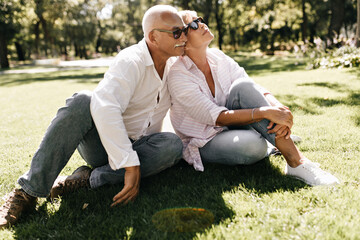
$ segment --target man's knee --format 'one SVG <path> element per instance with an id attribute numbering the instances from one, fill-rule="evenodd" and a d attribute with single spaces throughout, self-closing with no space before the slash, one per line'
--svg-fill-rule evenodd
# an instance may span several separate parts
<path id="1" fill-rule="evenodd" d="M 70 106 L 74 105 L 79 106 L 85 107 L 89 107 L 90 105 L 91 100 L 92 92 L 88 90 L 85 90 L 81 91 L 72 95 L 72 97 L 71 97 L 66 100 L 66 104 Z"/>
<path id="2" fill-rule="evenodd" d="M 66 103 L 67 109 L 69 113 L 77 114 L 83 114 L 91 116 L 90 115 L 90 104 L 91 100 L 92 92 L 87 90 L 84 90 L 77 93 L 76 93 L 71 97 L 66 100 Z"/>
<path id="3" fill-rule="evenodd" d="M 174 161 L 174 163 L 178 161 L 182 156 L 183 144 L 181 140 L 176 134 L 168 132 L 164 132 L 162 133 L 161 133 L 163 141 L 163 153 L 162 153 L 165 158 L 166 156 L 170 157 L 170 159 Z"/>

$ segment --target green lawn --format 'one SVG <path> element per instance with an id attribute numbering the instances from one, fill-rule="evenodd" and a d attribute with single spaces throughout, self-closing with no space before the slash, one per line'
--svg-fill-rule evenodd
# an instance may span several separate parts
<path id="1" fill-rule="evenodd" d="M 302 137 L 303 142 L 298 145 L 308 158 L 320 163 L 322 167 L 341 179 L 341 185 L 326 187 L 310 187 L 297 180 L 284 176 L 283 171 L 285 161 L 280 157 L 271 157 L 251 166 L 230 167 L 218 165 L 206 165 L 204 173 L 198 172 L 183 162 L 155 176 L 143 179 L 139 196 L 134 203 L 110 209 L 111 199 L 123 187 L 119 185 L 102 187 L 94 190 L 82 190 L 54 203 L 41 199 L 37 206 L 37 211 L 24 217 L 19 224 L 14 227 L 0 231 L 0 239 L 206 239 L 360 239 L 360 206 L 359 202 L 360 168 L 359 160 L 360 146 L 360 70 L 335 69 L 325 70 L 306 70 L 302 60 L 289 57 L 284 58 L 270 57 L 264 58 L 233 54 L 234 58 L 245 67 L 250 76 L 273 93 L 281 101 L 290 107 L 295 117 L 293 133 Z M 94 89 L 106 69 L 102 67 L 82 70 L 64 70 L 60 72 L 0 75 L 0 195 L 4 196 L 15 187 L 17 178 L 29 168 L 31 159 L 39 144 L 47 127 L 59 107 L 64 105 L 65 99 L 77 91 L 84 89 Z M 166 232 L 152 222 L 152 217 L 161 210 L 186 207 L 204 208 L 215 217 L 211 226 L 194 232 Z M 77 167 L 85 163 L 76 152 L 63 171 L 63 175 L 69 174 Z M 187 221 L 197 221 L 186 216 Z M 83 209 L 84 203 L 89 205 Z"/>

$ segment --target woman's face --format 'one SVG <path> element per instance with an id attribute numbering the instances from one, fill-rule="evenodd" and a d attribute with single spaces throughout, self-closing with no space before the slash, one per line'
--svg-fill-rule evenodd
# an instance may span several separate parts
<path id="1" fill-rule="evenodd" d="M 190 17 L 187 17 L 184 23 L 188 25 L 188 32 L 187 37 L 186 50 L 191 50 L 191 48 L 199 48 L 203 46 L 208 46 L 214 37 L 214 36 L 209 29 L 207 25 L 206 25 L 201 17 L 194 16 Z"/>

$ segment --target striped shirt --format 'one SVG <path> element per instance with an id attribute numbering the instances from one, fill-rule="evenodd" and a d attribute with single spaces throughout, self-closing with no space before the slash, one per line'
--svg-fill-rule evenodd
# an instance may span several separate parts
<path id="1" fill-rule="evenodd" d="M 168 85 L 171 97 L 172 104 L 170 114 L 171 121 L 175 131 L 182 140 L 184 145 L 183 158 L 198 171 L 203 171 L 204 167 L 202 163 L 199 148 L 201 148 L 215 136 L 223 130 L 223 127 L 216 126 L 216 120 L 221 112 L 228 110 L 225 106 L 230 90 L 232 84 L 235 80 L 250 79 L 244 69 L 238 65 L 235 61 L 217 49 L 213 49 L 207 48 L 207 58 L 215 84 L 215 97 L 213 97 L 204 75 L 189 57 L 185 56 L 179 57 L 170 70 L 168 77 Z"/>

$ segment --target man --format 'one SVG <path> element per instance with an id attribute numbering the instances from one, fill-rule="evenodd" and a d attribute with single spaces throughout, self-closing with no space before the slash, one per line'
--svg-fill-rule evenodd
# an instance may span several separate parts
<path id="1" fill-rule="evenodd" d="M 100 83 L 93 93 L 89 92 L 82 92 L 75 94 L 66 101 L 66 106 L 60 109 L 50 125 L 38 150 L 34 156 L 29 171 L 19 178 L 18 182 L 22 188 L 14 190 L 0 210 L 0 228 L 15 224 L 23 212 L 34 209 L 37 197 L 46 197 L 50 194 L 51 198 L 66 194 L 82 187 L 96 188 L 105 184 L 113 184 L 124 182 L 124 188 L 114 196 L 112 206 L 134 200 L 139 191 L 140 176 L 144 177 L 155 174 L 173 165 L 181 158 L 182 150 L 182 142 L 174 133 L 160 133 L 162 121 L 170 105 L 170 100 L 165 81 L 170 66 L 173 60 L 169 57 L 183 55 L 186 41 L 186 27 L 174 7 L 162 5 L 151 7 L 144 15 L 142 24 L 144 33 L 144 39 L 138 43 L 120 52 Z M 86 166 L 79 167 L 70 177 L 60 178 L 53 184 L 61 171 L 66 164 L 76 148 L 84 159 L 93 169 Z"/>

